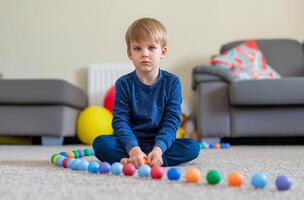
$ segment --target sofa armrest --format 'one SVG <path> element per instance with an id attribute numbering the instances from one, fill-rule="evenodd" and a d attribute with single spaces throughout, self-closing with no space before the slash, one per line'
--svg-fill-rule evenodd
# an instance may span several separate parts
<path id="1" fill-rule="evenodd" d="M 228 82 L 228 83 L 232 82 L 232 76 L 230 72 L 230 71 L 224 69 L 224 68 L 214 65 L 199 65 L 201 66 L 196 66 L 193 70 L 192 76 L 193 76 L 192 86 L 194 90 L 195 90 L 198 84 L 202 82 L 206 82 L 221 81 Z"/>

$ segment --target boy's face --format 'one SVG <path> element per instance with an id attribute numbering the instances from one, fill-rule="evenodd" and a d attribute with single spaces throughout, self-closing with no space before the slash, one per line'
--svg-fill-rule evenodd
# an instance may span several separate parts
<path id="1" fill-rule="evenodd" d="M 160 60 L 166 56 L 167 54 L 167 48 L 165 47 L 161 47 L 161 45 L 155 42 L 149 41 L 145 41 L 147 42 L 130 42 L 130 49 L 128 49 L 128 56 L 130 60 L 132 60 L 136 70 L 142 73 L 154 72 L 158 73 Z"/>

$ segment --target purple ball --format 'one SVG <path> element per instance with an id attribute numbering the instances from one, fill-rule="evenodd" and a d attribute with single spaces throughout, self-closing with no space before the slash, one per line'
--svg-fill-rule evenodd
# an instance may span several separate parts
<path id="1" fill-rule="evenodd" d="M 79 149 L 77 150 L 79 154 L 79 158 L 80 158 L 84 157 L 84 153 L 83 150 Z"/>
<path id="2" fill-rule="evenodd" d="M 292 184 L 292 182 L 290 178 L 286 176 L 282 175 L 284 176 L 278 176 L 276 179 L 275 184 L 278 190 L 280 191 L 284 191 L 290 189 L 290 188 Z"/>
<path id="3" fill-rule="evenodd" d="M 99 168 L 100 173 L 105 173 L 106 174 L 110 173 L 111 165 L 107 162 L 101 162 Z"/>

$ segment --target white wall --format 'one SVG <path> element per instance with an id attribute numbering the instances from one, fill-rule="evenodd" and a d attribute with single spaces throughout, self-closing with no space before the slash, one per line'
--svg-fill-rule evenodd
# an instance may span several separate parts
<path id="1" fill-rule="evenodd" d="M 86 89 L 86 67 L 92 63 L 118 63 L 129 62 L 126 56 L 124 37 L 125 32 L 129 24 L 134 20 L 140 17 L 155 17 L 165 24 L 169 33 L 169 55 L 163 62 L 163 68 L 178 74 L 182 81 L 184 98 L 188 100 L 191 96 L 191 71 L 194 66 L 208 62 L 210 55 L 217 53 L 221 44 L 234 40 L 248 38 L 275 38 L 279 37 L 292 38 L 302 41 L 304 40 L 304 0 L 232 0 L 228 1 L 220 0 L 189 0 L 185 1 L 171 0 L 80 0 L 0 0 L 0 71 L 5 78 L 58 78 L 67 80 L 81 87 Z"/>

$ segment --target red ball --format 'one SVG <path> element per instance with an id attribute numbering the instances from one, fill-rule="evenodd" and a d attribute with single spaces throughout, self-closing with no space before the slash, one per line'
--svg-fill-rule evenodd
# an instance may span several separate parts
<path id="1" fill-rule="evenodd" d="M 162 178 L 164 174 L 164 169 L 160 166 L 156 166 L 152 167 L 151 171 L 151 175 L 152 179 L 162 179 Z"/>
<path id="2" fill-rule="evenodd" d="M 62 162 L 62 166 L 63 168 L 67 168 L 67 161 L 71 159 L 72 158 L 66 157 Z"/>
<path id="3" fill-rule="evenodd" d="M 126 176 L 132 176 L 134 175 L 136 170 L 134 165 L 130 163 L 126 163 L 125 165 L 124 163 L 123 170 L 123 174 Z"/>
<path id="4" fill-rule="evenodd" d="M 105 96 L 104 103 L 104 107 L 108 109 L 111 112 L 113 112 L 114 105 L 115 95 L 115 86 L 112 86 L 107 92 Z"/>

